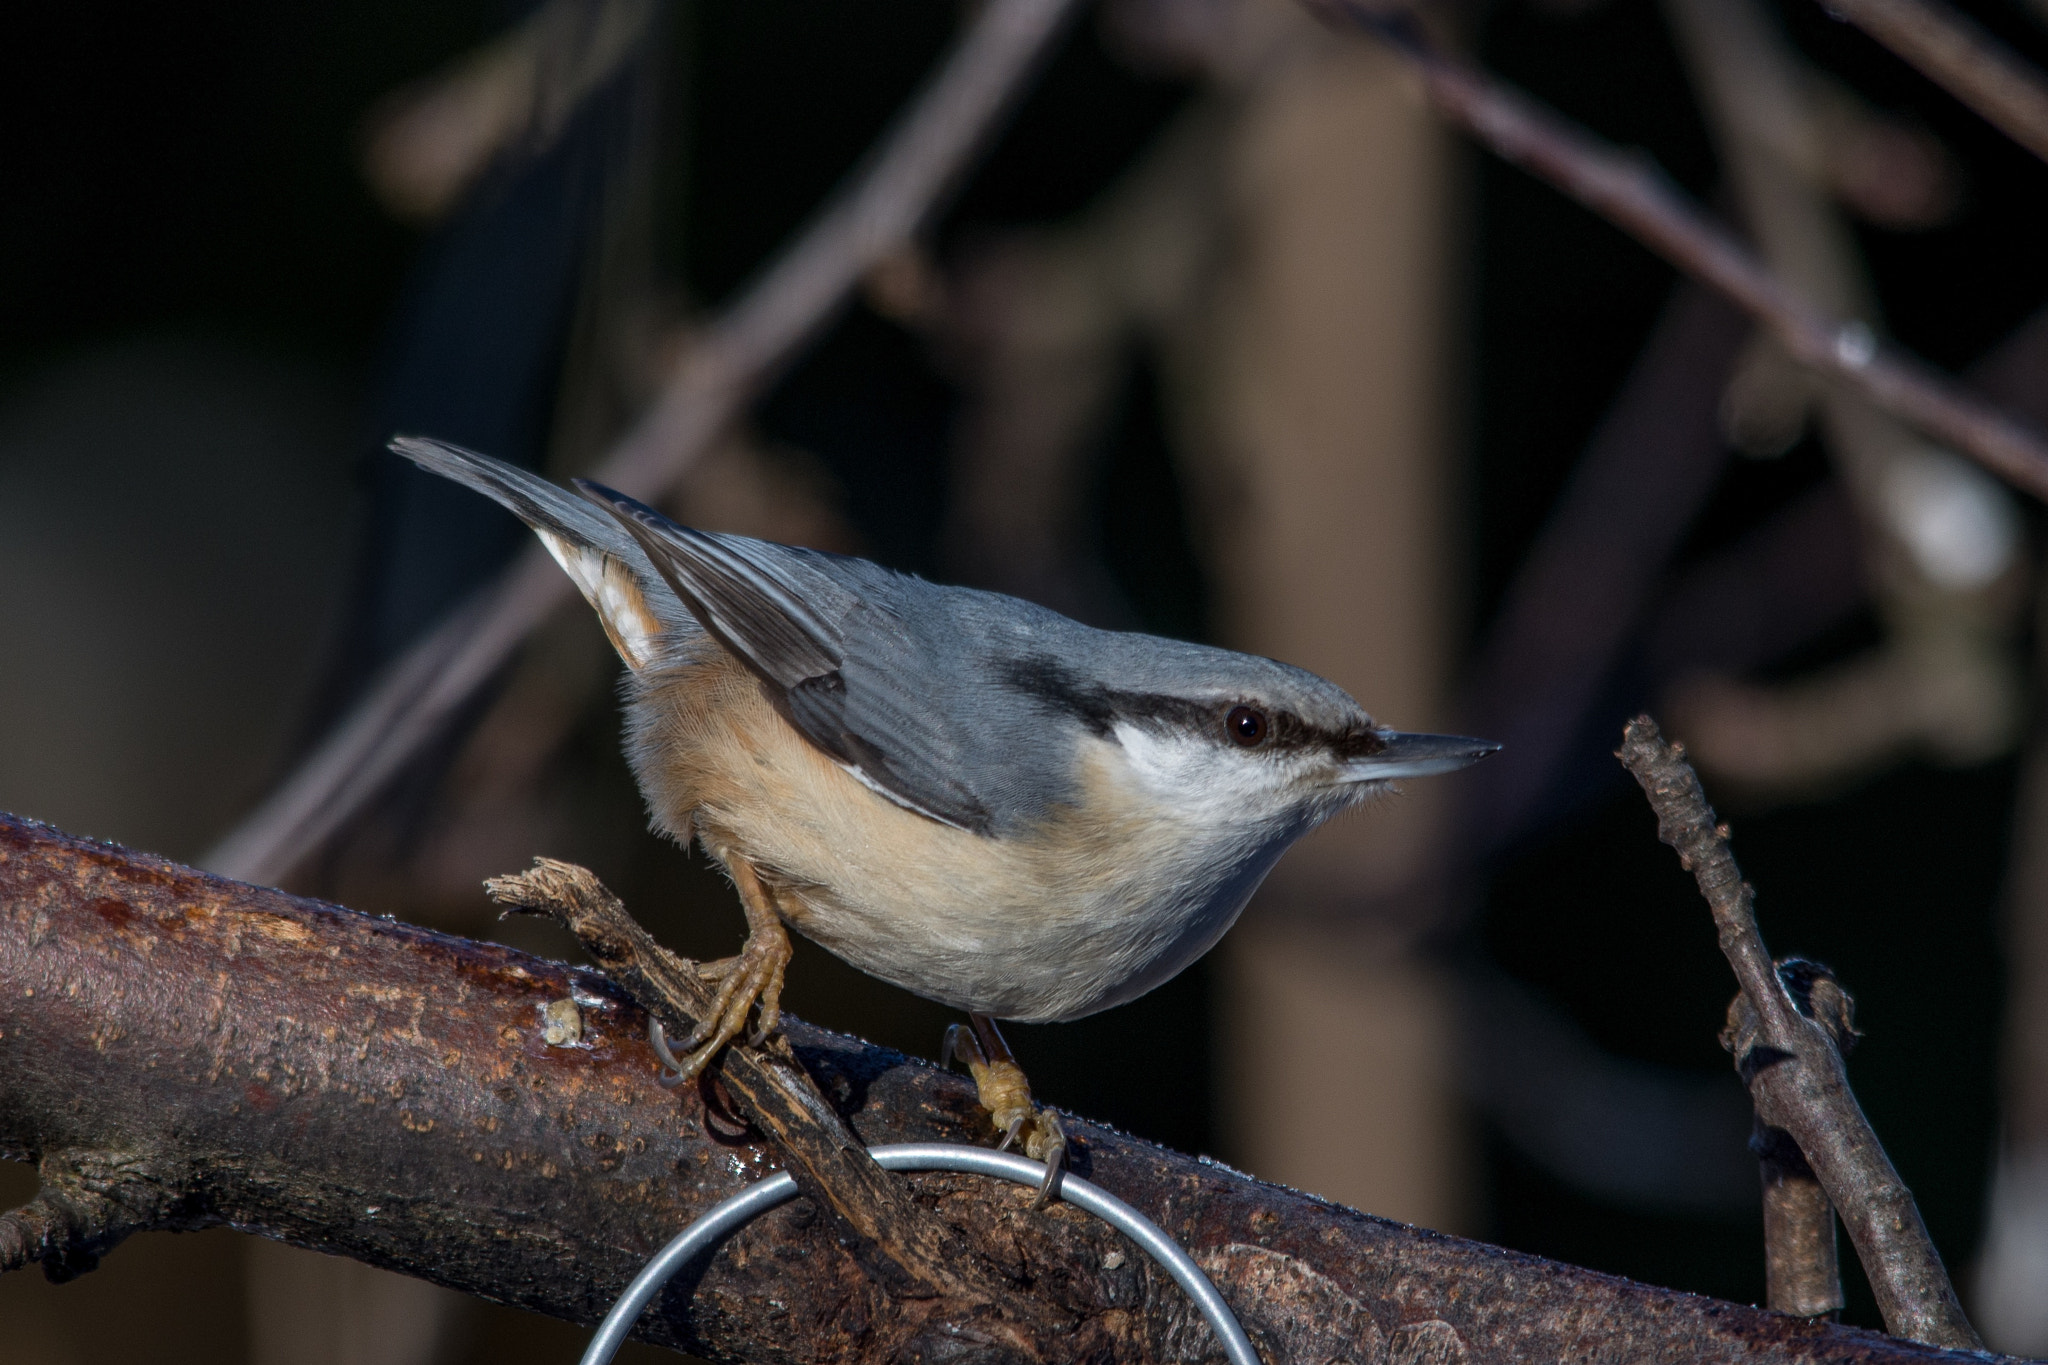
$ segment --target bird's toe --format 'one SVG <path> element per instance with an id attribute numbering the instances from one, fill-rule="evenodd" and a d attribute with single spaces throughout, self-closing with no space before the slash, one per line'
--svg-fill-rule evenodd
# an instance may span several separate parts
<path id="1" fill-rule="evenodd" d="M 745 1030 L 748 1015 L 758 1007 L 758 1025 L 749 1038 L 750 1045 L 761 1045 L 780 1023 L 779 1000 L 792 950 L 785 934 L 758 934 L 751 935 L 739 956 L 700 966 L 699 974 L 720 984 L 704 1014 L 682 1045 L 686 1054 L 678 1058 L 668 1045 L 658 1023 L 650 1020 L 650 1038 L 661 1061 L 674 1072 L 662 1078 L 662 1084 L 673 1087 L 698 1076 L 716 1053 Z"/>

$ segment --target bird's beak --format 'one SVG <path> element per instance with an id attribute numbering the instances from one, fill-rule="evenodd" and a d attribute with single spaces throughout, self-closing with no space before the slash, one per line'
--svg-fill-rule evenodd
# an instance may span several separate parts
<path id="1" fill-rule="evenodd" d="M 1346 760 L 1343 771 L 1346 779 L 1352 781 L 1381 781 L 1446 773 L 1465 767 L 1498 750 L 1502 746 L 1495 742 L 1459 736 L 1381 731 L 1386 746 L 1372 755 Z"/>

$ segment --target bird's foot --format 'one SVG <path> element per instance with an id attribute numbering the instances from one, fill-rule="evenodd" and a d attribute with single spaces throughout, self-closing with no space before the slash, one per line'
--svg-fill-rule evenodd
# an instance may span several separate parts
<path id="1" fill-rule="evenodd" d="M 1034 1104 L 1027 1078 L 989 1017 L 970 1014 L 970 1025 L 949 1025 L 942 1047 L 941 1063 L 950 1066 L 955 1059 L 965 1065 L 976 1085 L 979 1104 L 989 1112 L 995 1129 L 1003 1135 L 997 1150 L 1007 1150 L 1015 1143 L 1032 1159 L 1046 1164 L 1047 1172 L 1032 1207 L 1041 1207 L 1055 1196 L 1066 1161 L 1067 1141 L 1063 1126 L 1054 1111 Z"/>
<path id="2" fill-rule="evenodd" d="M 739 955 L 698 966 L 699 976 L 719 982 L 718 990 L 694 1030 L 680 1043 L 686 1054 L 678 1058 L 657 1022 L 650 1019 L 649 1037 L 657 1056 L 674 1071 L 661 1077 L 661 1084 L 673 1088 L 696 1078 L 717 1052 L 744 1030 L 748 1013 L 758 1005 L 757 1023 L 748 1043 L 759 1046 L 779 1024 L 779 1002 L 785 971 L 792 954 L 790 942 L 779 921 L 756 922 Z"/>

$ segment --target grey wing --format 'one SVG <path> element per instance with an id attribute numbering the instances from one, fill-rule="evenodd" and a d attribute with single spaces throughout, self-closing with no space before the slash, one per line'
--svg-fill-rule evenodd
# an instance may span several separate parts
<path id="1" fill-rule="evenodd" d="M 834 673 L 806 681 L 788 692 L 788 708 L 793 720 L 807 736 L 888 797 L 939 821 L 980 835 L 994 832 L 994 814 L 973 785 L 979 766 L 970 760 L 955 718 L 920 681 L 914 644 L 903 650 L 889 650 L 879 632 L 871 635 L 864 622 L 851 632 L 848 661 Z"/>
<path id="2" fill-rule="evenodd" d="M 577 486 L 616 518 L 701 624 L 783 699 L 790 719 L 809 740 L 881 795 L 941 823 L 984 834 L 993 826 L 990 811 L 962 775 L 962 739 L 921 681 L 929 673 L 926 646 L 875 594 L 886 583 L 910 591 L 921 585 L 870 565 L 761 541 L 682 527 L 625 495 L 584 480 Z"/>

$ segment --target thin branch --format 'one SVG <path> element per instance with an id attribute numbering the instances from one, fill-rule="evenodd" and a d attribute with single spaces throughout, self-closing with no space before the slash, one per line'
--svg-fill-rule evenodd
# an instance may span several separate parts
<path id="1" fill-rule="evenodd" d="M 1975 22 L 1939 0 L 1823 0 L 1828 12 L 1861 28 L 2037 157 L 2048 160 L 2048 78 Z"/>
<path id="2" fill-rule="evenodd" d="M 1617 757 L 1642 786 L 1658 818 L 1658 838 L 1674 848 L 1710 906 L 1718 938 L 1756 1023 L 1737 1060 L 1761 1120 L 1792 1135 L 1844 1221 L 1873 1289 L 1887 1328 L 1894 1335 L 1950 1348 L 1981 1349 L 1913 1199 L 1882 1148 L 1847 1083 L 1841 1056 L 1826 1028 L 1801 1014 L 1767 953 L 1754 916 L 1752 888 L 1743 881 L 1726 838 L 1681 747 L 1664 742 L 1654 722 L 1644 715 L 1628 723 Z"/>
<path id="3" fill-rule="evenodd" d="M 86 1170 L 89 1188 L 116 1176 L 127 1230 L 228 1224 L 586 1324 L 595 1321 L 648 1257 L 698 1213 L 776 1168 L 781 1153 L 722 1104 L 717 1084 L 663 1090 L 641 1009 L 606 975 L 244 885 L 0 815 L 0 1152 L 58 1170 L 78 1154 L 124 1154 Z M 1950 1357 L 1924 1346 L 1659 1289 L 1369 1217 L 1074 1119 L 1069 1124 L 1079 1173 L 1134 1205 L 1194 1253 L 1273 1365 L 1656 1360 L 1674 1365 L 1937 1365 Z M 1209 1337 L 1183 1294 L 1113 1232 L 1066 1205 L 1030 1211 L 1030 1192 L 970 1176 L 904 1177 L 917 1203 L 1005 1278 L 1002 1295 L 981 1304 L 893 1289 L 847 1250 L 840 1223 L 805 1200 L 747 1227 L 649 1307 L 643 1337 L 713 1359 L 863 1365 L 891 1360 L 1167 1362 L 1211 1359 Z M 966 1078 L 785 1018 L 793 1051 L 860 1142 L 988 1141 L 988 1123 Z M 1055 1342 L 1032 1335 L 1047 1320 L 1062 1324 Z"/>
<path id="4" fill-rule="evenodd" d="M 2048 501 L 2048 446 L 2022 424 L 1959 388 L 1915 357 L 1880 341 L 1865 322 L 1834 317 L 1786 288 L 1733 235 L 1700 212 L 1645 157 L 1620 151 L 1472 65 L 1442 50 L 1406 9 L 1385 9 L 1369 0 L 1303 0 L 1311 7 L 1377 34 L 1415 65 L 1436 108 L 1498 156 L 1548 182 L 1632 235 L 1679 269 L 1718 290 L 1774 334 L 1794 360 L 1863 394 L 1877 407 L 1970 457 L 2016 486 Z"/>
<path id="5" fill-rule="evenodd" d="M 880 144 L 866 167 L 746 293 L 687 350 L 655 404 L 591 475 L 647 501 L 661 501 L 809 338 L 823 328 L 866 272 L 920 229 L 994 131 L 1079 0 L 991 0 L 978 14 L 936 77 Z M 504 664 L 535 626 L 571 595 L 568 581 L 535 543 L 498 577 L 389 666 L 362 699 L 294 773 L 201 860 L 210 868 L 247 881 L 277 882 L 357 815 Z"/>

